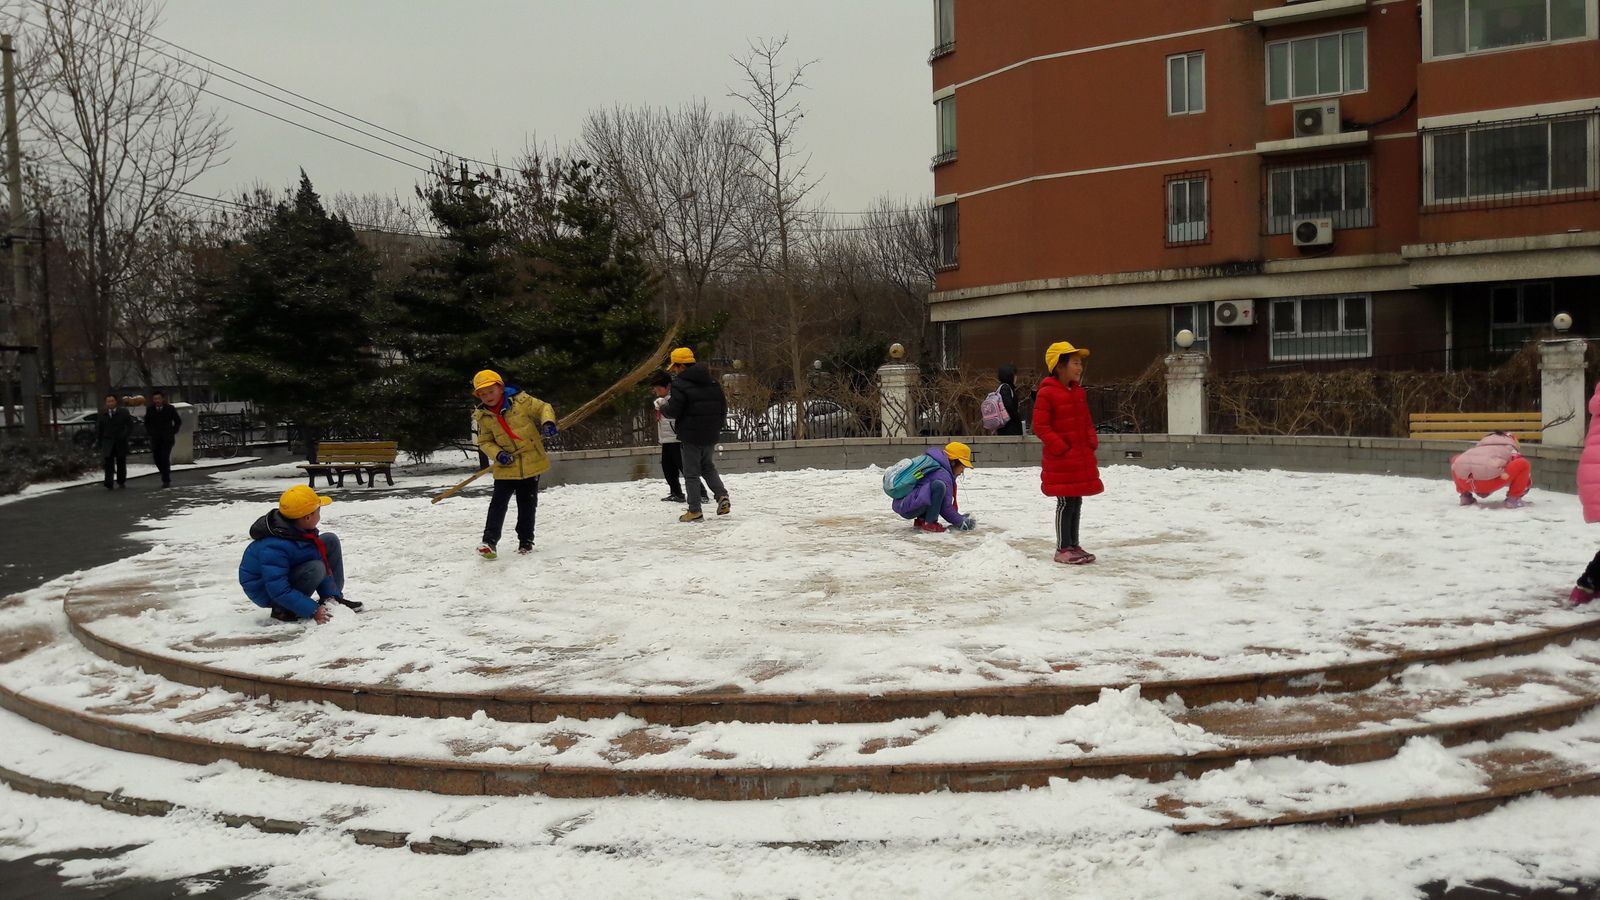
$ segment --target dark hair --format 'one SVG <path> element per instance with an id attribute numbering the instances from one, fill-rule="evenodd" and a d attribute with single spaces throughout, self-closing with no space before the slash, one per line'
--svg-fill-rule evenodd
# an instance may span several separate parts
<path id="1" fill-rule="evenodd" d="M 671 375 L 665 372 L 658 372 L 651 378 L 651 385 L 661 387 L 670 387 L 673 380 Z"/>
<path id="2" fill-rule="evenodd" d="M 151 394 L 152 397 L 157 396 L 165 396 L 164 391 L 158 390 L 154 390 Z"/>

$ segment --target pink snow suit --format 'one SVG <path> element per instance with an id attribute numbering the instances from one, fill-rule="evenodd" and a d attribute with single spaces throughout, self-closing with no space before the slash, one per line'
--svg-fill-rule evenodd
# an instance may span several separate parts
<path id="1" fill-rule="evenodd" d="M 1600 522 L 1600 385 L 1589 402 L 1590 421 L 1577 473 L 1578 494 L 1583 507 L 1585 521 L 1589 523 Z"/>
<path id="2" fill-rule="evenodd" d="M 1531 465 L 1520 455 L 1518 441 L 1511 435 L 1496 433 L 1481 439 L 1477 445 L 1453 458 L 1451 467 L 1457 493 L 1475 493 L 1482 498 L 1509 484 L 1508 497 L 1519 498 L 1526 494 L 1531 484 Z"/>

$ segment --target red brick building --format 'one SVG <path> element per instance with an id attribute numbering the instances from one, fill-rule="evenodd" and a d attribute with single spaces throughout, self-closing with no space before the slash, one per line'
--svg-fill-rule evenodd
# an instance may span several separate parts
<path id="1" fill-rule="evenodd" d="M 1295 366 L 1312 359 L 1425 368 L 1478 365 L 1500 361 L 1565 310 L 1580 334 L 1600 334 L 1600 18 L 1592 0 L 935 0 L 939 37 L 931 58 L 938 143 L 933 161 L 941 266 L 931 308 L 949 363 L 1038 365 L 1044 346 L 1063 339 L 1092 348 L 1096 380 L 1134 376 L 1170 349 L 1173 333 L 1191 327 L 1222 371 Z"/>

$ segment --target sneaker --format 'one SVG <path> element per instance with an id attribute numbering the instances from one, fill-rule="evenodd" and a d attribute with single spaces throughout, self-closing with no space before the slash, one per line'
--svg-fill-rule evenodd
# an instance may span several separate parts
<path id="1" fill-rule="evenodd" d="M 1080 547 L 1075 546 L 1058 550 L 1053 557 L 1054 562 L 1071 565 L 1081 565 L 1093 562 L 1097 558 L 1092 554 L 1088 553 Z"/>
<path id="2" fill-rule="evenodd" d="M 341 596 L 332 598 L 332 600 L 348 608 L 354 612 L 359 613 L 363 610 L 364 603 L 356 601 L 351 601 Z"/>
<path id="3" fill-rule="evenodd" d="M 702 512 L 686 512 L 679 517 L 678 521 L 683 522 L 704 522 L 704 517 Z"/>
<path id="4" fill-rule="evenodd" d="M 517 552 L 524 555 L 532 552 L 535 543 L 531 539 L 529 540 L 519 541 L 519 544 Z"/>
<path id="5" fill-rule="evenodd" d="M 926 520 L 921 517 L 917 517 L 912 520 L 912 524 L 914 528 L 920 529 L 924 525 Z"/>
<path id="6" fill-rule="evenodd" d="M 934 533 L 943 533 L 948 530 L 944 525 L 936 521 L 928 521 L 918 520 L 916 527 L 923 531 Z"/>
<path id="7" fill-rule="evenodd" d="M 1504 502 L 1503 507 L 1509 509 L 1513 509 L 1526 507 L 1532 505 L 1530 502 L 1520 497 L 1508 497 Z"/>
<path id="8" fill-rule="evenodd" d="M 731 511 L 731 503 L 728 496 L 724 495 L 717 498 L 717 515 L 728 515 Z"/>
<path id="9" fill-rule="evenodd" d="M 1583 605 L 1592 601 L 1595 596 L 1595 591 L 1588 590 L 1580 586 L 1575 586 L 1572 590 L 1569 596 L 1568 601 L 1574 605 Z"/>
<path id="10" fill-rule="evenodd" d="M 1474 505 L 1478 503 L 1471 492 L 1463 492 L 1459 494 L 1460 500 L 1459 502 L 1461 506 L 1467 506 Z"/>
<path id="11" fill-rule="evenodd" d="M 488 542 L 480 543 L 477 551 L 481 558 L 488 560 L 493 560 L 497 558 L 496 545 Z"/>
<path id="12" fill-rule="evenodd" d="M 663 501 L 661 502 L 683 503 L 687 502 L 685 495 L 674 493 L 660 499 Z"/>

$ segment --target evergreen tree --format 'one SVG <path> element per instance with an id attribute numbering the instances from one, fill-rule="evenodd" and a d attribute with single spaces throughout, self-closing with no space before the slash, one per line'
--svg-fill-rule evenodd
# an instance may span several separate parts
<path id="1" fill-rule="evenodd" d="M 304 171 L 293 200 L 278 204 L 264 227 L 245 235 L 243 250 L 228 273 L 197 283 L 200 327 L 212 341 L 202 360 L 216 376 L 216 384 L 229 395 L 251 400 L 275 416 L 311 426 L 373 421 L 365 401 L 377 374 L 370 324 L 376 263 L 345 219 L 328 216 Z"/>

